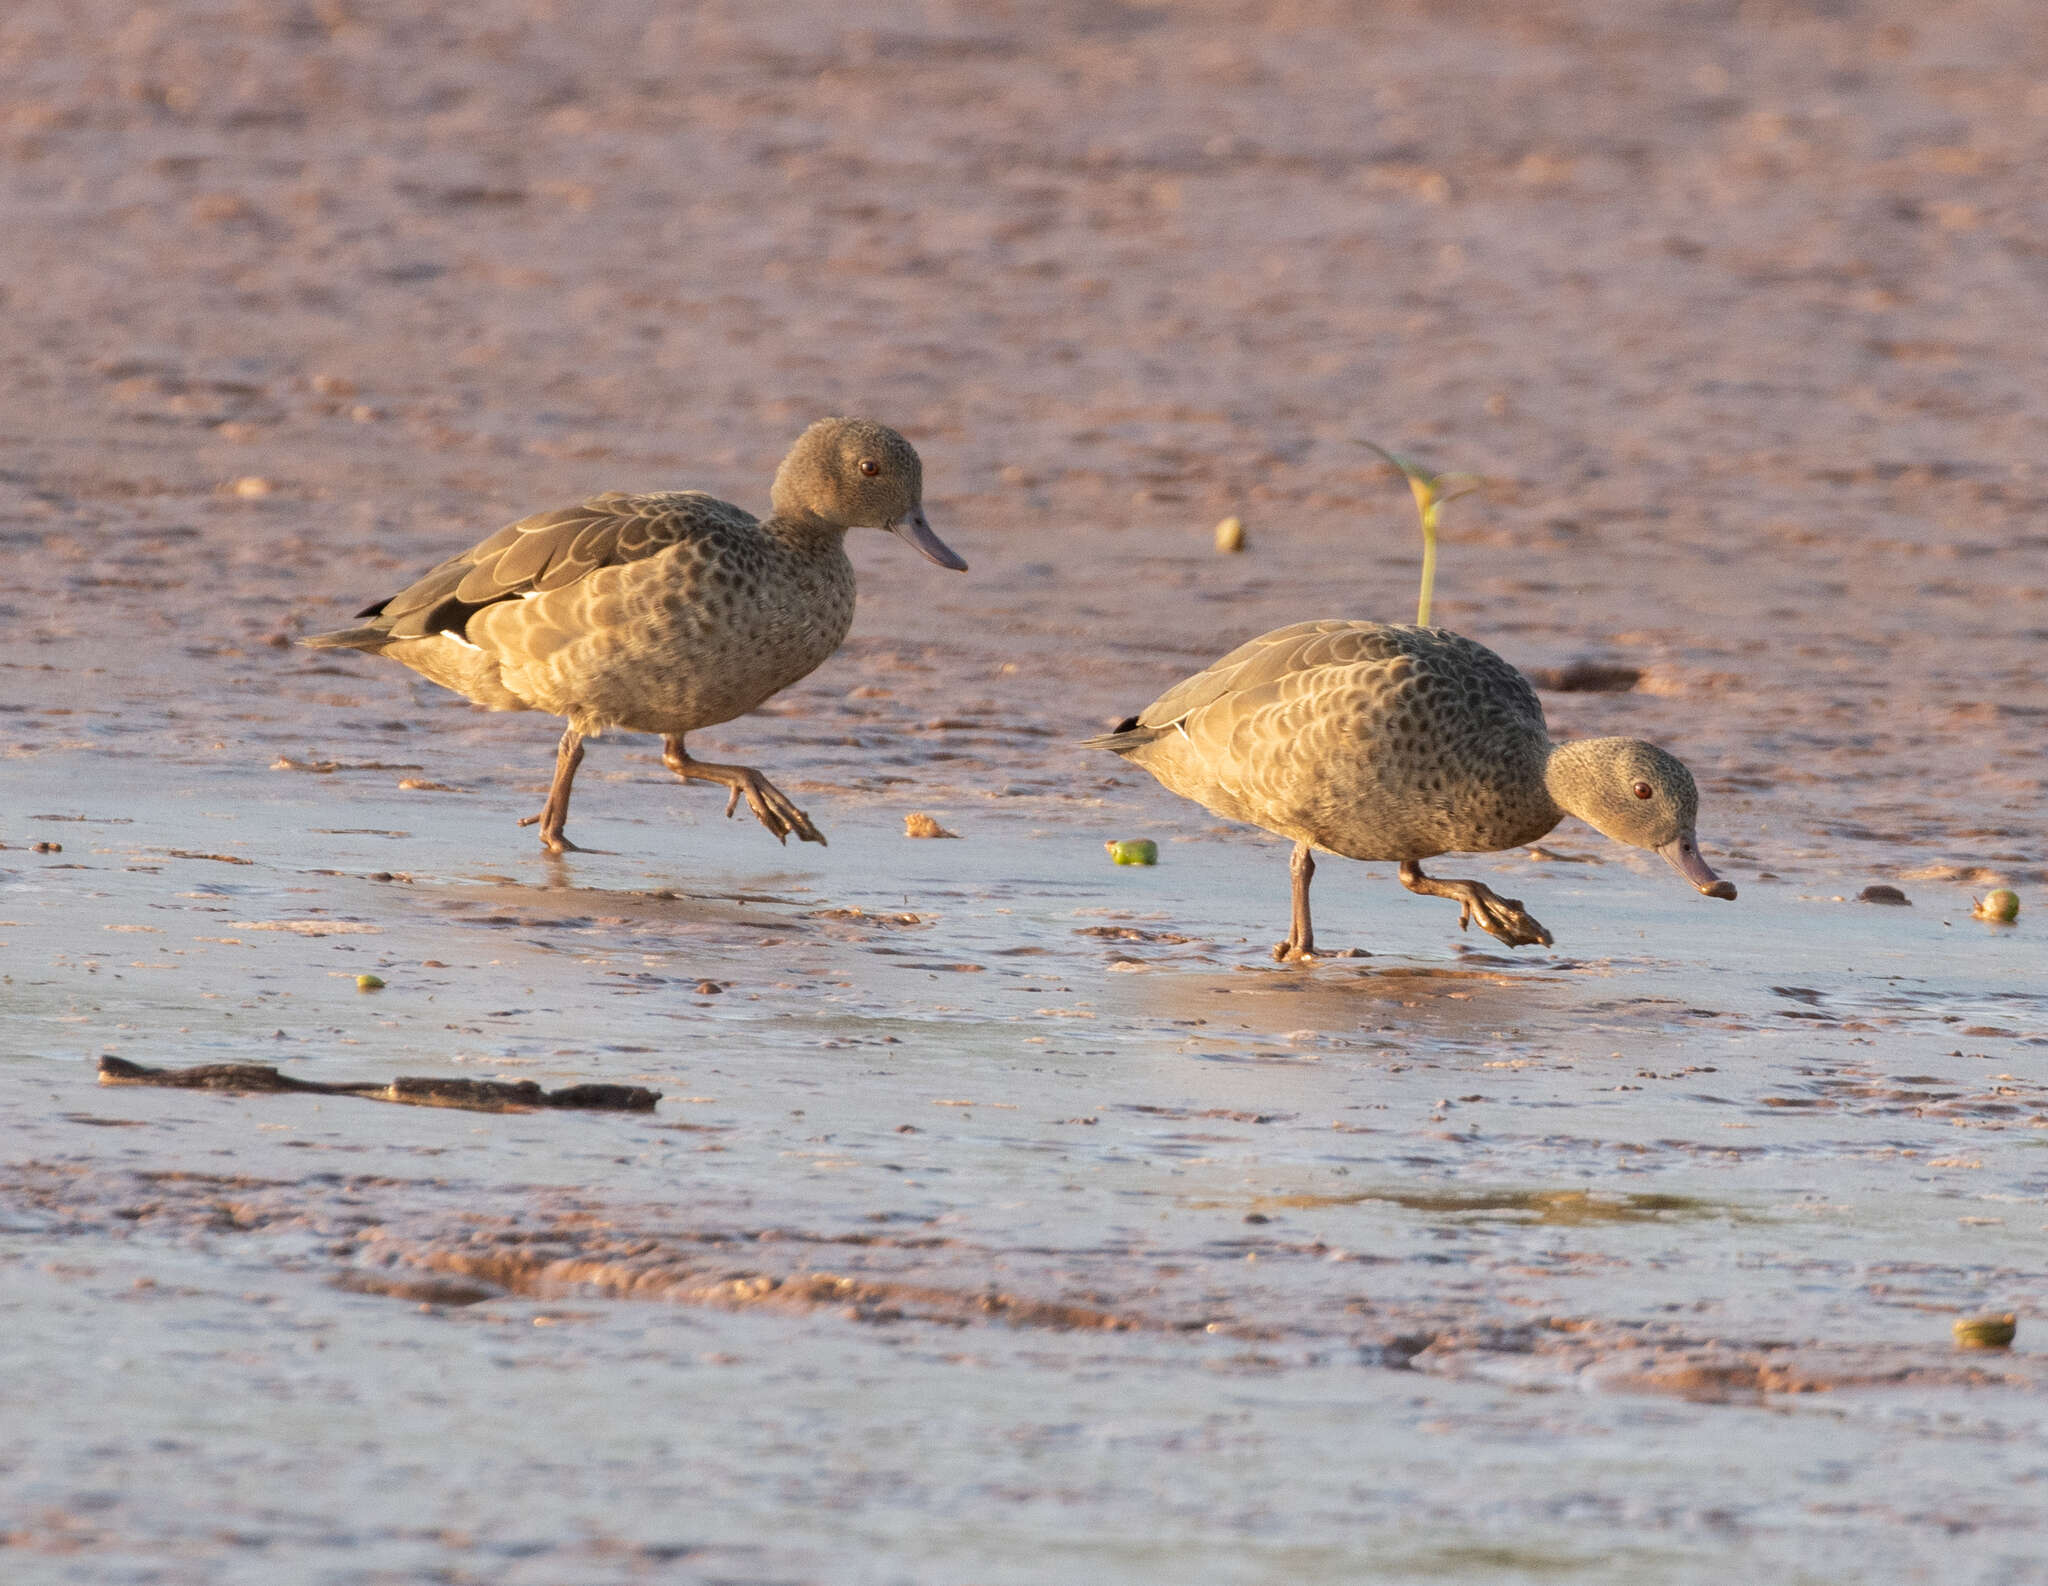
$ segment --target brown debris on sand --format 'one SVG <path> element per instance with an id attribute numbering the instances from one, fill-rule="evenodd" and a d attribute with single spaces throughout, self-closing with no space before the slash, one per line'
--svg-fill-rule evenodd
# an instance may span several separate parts
<path id="1" fill-rule="evenodd" d="M 1141 1314 L 1007 1292 L 995 1286 L 967 1287 L 819 1270 L 779 1273 L 757 1270 L 732 1271 L 728 1258 L 715 1266 L 654 1251 L 626 1257 L 601 1248 L 586 1254 L 557 1255 L 530 1249 L 485 1249 L 419 1251 L 409 1258 L 435 1273 L 531 1298 L 600 1291 L 612 1296 L 738 1310 L 754 1308 L 796 1314 L 834 1308 L 845 1320 L 872 1323 L 921 1321 L 953 1326 L 989 1323 L 1055 1331 L 1196 1331 L 1203 1322 L 1170 1323 Z"/>
<path id="2" fill-rule="evenodd" d="M 1643 669 L 1624 664 L 1579 657 L 1559 667 L 1533 667 L 1524 669 L 1524 673 L 1538 689 L 1550 692 L 1583 693 L 1607 693 L 1634 691 L 1643 680 Z"/>
<path id="3" fill-rule="evenodd" d="M 101 1085 L 147 1085 L 233 1092 L 341 1095 L 413 1105 L 449 1107 L 488 1112 L 521 1112 L 541 1108 L 636 1111 L 652 1111 L 661 1093 L 640 1087 L 587 1082 L 548 1092 L 533 1081 L 505 1082 L 403 1076 L 391 1081 L 327 1083 L 304 1080 L 282 1074 L 274 1066 L 253 1064 L 216 1064 L 177 1069 L 151 1067 L 104 1055 L 98 1068 Z"/>

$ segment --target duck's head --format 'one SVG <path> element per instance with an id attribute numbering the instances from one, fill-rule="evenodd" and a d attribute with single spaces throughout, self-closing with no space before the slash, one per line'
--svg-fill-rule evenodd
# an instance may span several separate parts
<path id="1" fill-rule="evenodd" d="M 1553 753 L 1547 779 L 1554 802 L 1615 840 L 1658 853 L 1703 895 L 1732 900 L 1737 894 L 1733 884 L 1717 877 L 1700 854 L 1695 830 L 1698 805 L 1697 785 L 1685 765 L 1671 754 L 1643 741 L 1621 738 L 1604 738 L 1564 744 Z"/>
<path id="2" fill-rule="evenodd" d="M 965 571 L 968 565 L 938 538 L 929 525 L 922 506 L 922 470 L 918 453 L 900 433 L 877 422 L 856 418 L 827 418 L 814 423 L 798 440 L 778 468 L 771 491 L 772 508 L 779 518 L 820 522 L 837 528 L 876 527 L 897 534 L 930 560 L 952 570 Z"/>

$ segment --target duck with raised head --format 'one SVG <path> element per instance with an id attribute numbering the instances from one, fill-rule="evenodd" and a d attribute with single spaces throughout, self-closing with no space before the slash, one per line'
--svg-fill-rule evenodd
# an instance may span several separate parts
<path id="1" fill-rule="evenodd" d="M 554 854 L 576 848 L 564 834 L 573 779 L 587 740 L 613 728 L 661 735 L 666 765 L 685 781 L 708 781 L 728 788 L 728 817 L 741 799 L 776 838 L 826 842 L 808 816 L 756 769 L 698 761 L 685 750 L 685 734 L 742 716 L 814 670 L 840 646 L 853 618 L 856 579 L 842 542 L 849 528 L 872 527 L 893 532 L 941 567 L 964 572 L 967 564 L 935 535 L 924 514 L 920 456 L 896 430 L 863 418 L 827 418 L 807 428 L 775 472 L 766 520 L 702 492 L 611 493 L 516 521 L 359 613 L 362 625 L 303 639 L 310 648 L 349 648 L 389 657 L 489 710 L 541 710 L 567 719 L 546 804 L 520 824 L 539 824 L 541 844 Z"/>
<path id="2" fill-rule="evenodd" d="M 1696 837 L 1698 790 L 1685 765 L 1661 748 L 1625 737 L 1553 743 L 1534 690 L 1518 670 L 1486 647 L 1448 630 L 1339 619 L 1298 623 L 1250 640 L 1085 746 L 1107 749 L 1150 771 L 1163 785 L 1221 815 L 1294 840 L 1292 929 L 1273 954 L 1284 961 L 1316 956 L 1308 899 L 1316 849 L 1360 860 L 1398 862 L 1401 884 L 1415 893 L 1459 899 L 1461 928 L 1473 922 L 1509 945 L 1551 944 L 1552 936 L 1522 906 L 1478 882 L 1430 877 L 1418 861 L 1449 852 L 1491 852 L 1532 843 L 1573 814 L 1613 839 L 1658 853 L 1705 896 L 1733 899 L 1737 891 L 1704 863 Z"/>

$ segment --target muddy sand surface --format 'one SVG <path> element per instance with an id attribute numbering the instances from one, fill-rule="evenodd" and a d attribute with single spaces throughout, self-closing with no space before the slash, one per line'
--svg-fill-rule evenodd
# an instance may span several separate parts
<path id="1" fill-rule="evenodd" d="M 0 1574 L 11 1582 L 2047 1581 L 2048 987 L 2042 945 L 2048 418 L 2034 327 L 2048 323 L 2048 39 L 2031 4 L 912 5 L 557 4 L 20 0 L 0 11 L 0 440 L 0 993 Z M 862 610 L 845 651 L 762 713 L 691 742 L 768 770 L 832 839 L 783 850 L 629 737 L 593 745 L 563 861 L 512 824 L 539 805 L 555 724 L 479 713 L 388 663 L 291 647 L 504 521 L 599 489 L 697 485 L 755 506 L 796 430 L 840 410 L 888 418 L 924 451 L 932 522 L 974 565 L 960 578 L 859 533 Z M 1285 845 L 1215 821 L 1077 740 L 1241 639 L 1304 616 L 1407 616 L 1420 555 L 1404 491 L 1363 435 L 1488 479 L 1450 511 L 1436 615 L 1544 678 L 1591 661 L 1618 687 L 1544 693 L 1560 734 L 1638 733 L 1684 754 L 1703 784 L 1703 843 L 1742 896 L 1725 906 L 1573 823 L 1531 852 L 1444 864 L 1527 900 L 1557 948 L 1505 952 L 1375 866 L 1323 866 L 1318 934 L 1373 956 L 1284 969 Z M 653 1114 L 471 1113 L 331 1098 L 98 1088 L 100 1054 L 152 1064 L 263 1062 L 323 1082 L 427 1075 L 654 1086 Z M 1951 1320 L 2016 1309 L 2016 1350 L 1959 1353 Z M 1971 895 L 2005 882 L 2028 901 L 2014 928 L 1971 920 Z M 1156 869 L 1110 867 L 1105 838 L 1156 837 Z M 1245 518 L 1246 553 L 1210 548 L 1222 515 Z M 961 840 L 905 840 L 920 810 Z"/>

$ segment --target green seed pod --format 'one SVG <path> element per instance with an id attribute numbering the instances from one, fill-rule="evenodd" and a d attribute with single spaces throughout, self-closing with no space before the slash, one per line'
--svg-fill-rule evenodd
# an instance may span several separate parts
<path id="1" fill-rule="evenodd" d="M 1158 857 L 1157 843 L 1148 839 L 1109 840 L 1104 845 L 1116 865 L 1156 865 Z"/>
<path id="2" fill-rule="evenodd" d="M 1952 1328 L 1958 1347 L 1968 1349 L 2001 1349 L 2010 1347 L 2016 1337 L 2016 1313 L 1986 1314 L 1955 1319 Z"/>
<path id="3" fill-rule="evenodd" d="M 384 989 L 387 983 L 378 975 L 371 973 L 363 973 L 356 976 L 356 985 L 360 991 L 374 991 Z"/>
<path id="4" fill-rule="evenodd" d="M 2010 889 L 1998 888 L 1974 903 L 1973 914 L 1975 918 L 1998 923 L 2011 923 L 2016 921 L 2020 906 L 2018 895 Z"/>

